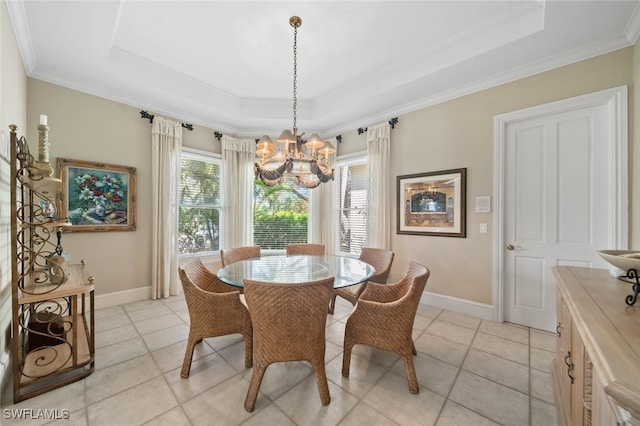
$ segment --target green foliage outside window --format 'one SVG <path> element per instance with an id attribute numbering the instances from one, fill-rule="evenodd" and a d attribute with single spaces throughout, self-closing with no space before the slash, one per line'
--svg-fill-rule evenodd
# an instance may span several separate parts
<path id="1" fill-rule="evenodd" d="M 288 244 L 295 243 L 306 243 L 308 226 L 308 189 L 298 187 L 291 181 L 286 181 L 281 185 L 270 187 L 265 186 L 261 181 L 256 180 L 254 186 L 254 244 L 258 245 L 263 249 L 285 249 Z"/>
<path id="2" fill-rule="evenodd" d="M 278 211 L 273 213 L 259 212 L 254 212 L 254 243 L 264 249 L 284 249 L 288 244 L 295 243 L 307 243 L 308 213 L 297 213 L 290 211 Z"/>
<path id="3" fill-rule="evenodd" d="M 221 172 L 220 165 L 208 158 L 183 152 L 179 194 L 179 254 L 189 254 L 215 252 L 219 251 L 220 233 L 220 176 Z"/>

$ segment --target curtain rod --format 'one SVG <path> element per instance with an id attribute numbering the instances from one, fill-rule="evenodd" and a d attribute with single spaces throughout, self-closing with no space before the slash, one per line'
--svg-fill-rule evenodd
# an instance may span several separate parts
<path id="1" fill-rule="evenodd" d="M 140 111 L 141 119 L 149 119 L 150 123 L 153 123 L 153 120 L 155 116 L 156 115 L 150 114 L 146 111 L 142 110 L 144 111 Z M 182 127 L 190 131 L 193 131 L 193 124 L 181 123 Z"/>
<path id="2" fill-rule="evenodd" d="M 389 119 L 388 123 L 391 127 L 391 129 L 394 129 L 399 120 L 397 117 L 396 117 Z M 359 135 L 367 131 L 369 129 L 366 127 L 361 127 L 357 129 Z"/>
<path id="3" fill-rule="evenodd" d="M 141 119 L 149 119 L 150 123 L 152 123 L 155 116 L 143 110 L 144 111 L 140 111 Z M 397 117 L 393 117 L 388 122 L 392 129 L 394 129 L 399 120 Z M 190 131 L 193 131 L 193 124 L 181 123 L 182 127 Z M 214 136 L 217 140 L 221 141 L 223 134 L 217 131 L 214 131 Z M 365 132 L 369 129 L 366 127 L 361 127 L 357 129 L 359 135 Z M 339 144 L 342 142 L 342 135 L 335 136 L 335 137 Z M 259 138 L 255 139 L 256 143 L 259 141 Z"/>

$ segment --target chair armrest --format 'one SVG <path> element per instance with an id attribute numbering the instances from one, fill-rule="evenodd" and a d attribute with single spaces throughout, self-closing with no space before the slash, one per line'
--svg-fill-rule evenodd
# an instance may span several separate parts
<path id="1" fill-rule="evenodd" d="M 197 310 L 209 311 L 209 316 L 224 315 L 230 312 L 237 312 L 238 309 L 246 309 L 246 306 L 241 302 L 239 290 L 223 293 L 213 293 L 198 289 L 198 297 L 194 299 L 192 298 L 191 302 Z M 212 307 L 215 307 L 215 313 Z M 189 305 L 189 300 L 187 302 Z"/>
<path id="2" fill-rule="evenodd" d="M 363 326 L 395 331 L 413 327 L 413 314 L 404 307 L 406 299 L 401 299 L 396 301 L 384 303 L 360 299 L 347 321 L 357 323 Z M 394 321 L 387 321 L 393 316 Z"/>
<path id="3" fill-rule="evenodd" d="M 211 275 L 206 281 L 201 283 L 200 286 L 201 289 L 207 292 L 214 293 L 218 293 L 218 294 L 222 293 L 241 292 L 234 287 L 223 282 L 214 275 Z"/>
<path id="4" fill-rule="evenodd" d="M 373 282 L 368 282 L 366 288 L 360 296 L 360 300 L 366 300 L 384 303 L 391 302 L 399 299 L 404 293 L 402 288 L 400 288 L 400 282 L 393 284 L 380 284 Z"/>

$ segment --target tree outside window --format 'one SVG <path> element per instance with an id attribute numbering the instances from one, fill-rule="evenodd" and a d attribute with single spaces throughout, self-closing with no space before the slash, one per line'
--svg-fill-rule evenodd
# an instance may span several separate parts
<path id="1" fill-rule="evenodd" d="M 336 168 L 336 178 L 339 189 L 339 205 L 338 210 L 339 224 L 337 244 L 337 252 L 341 254 L 359 255 L 362 247 L 366 244 L 366 235 L 367 213 L 366 207 L 367 201 L 366 185 L 367 179 L 367 169 L 366 158 L 360 158 L 345 162 L 339 162 Z"/>
<path id="2" fill-rule="evenodd" d="M 218 252 L 220 248 L 220 231 L 221 201 L 220 196 L 221 164 L 219 160 L 211 156 L 182 151 L 179 196 L 179 255 L 201 254 Z"/>
<path id="3" fill-rule="evenodd" d="M 259 246 L 263 249 L 285 249 L 288 244 L 297 243 L 307 243 L 308 221 L 309 189 L 297 186 L 291 177 L 287 177 L 281 186 L 267 187 L 259 180 L 254 181 L 254 244 Z"/>

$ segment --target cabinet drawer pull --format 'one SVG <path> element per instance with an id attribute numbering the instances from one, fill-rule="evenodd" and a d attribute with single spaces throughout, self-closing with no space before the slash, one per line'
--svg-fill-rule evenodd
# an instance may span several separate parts
<path id="1" fill-rule="evenodd" d="M 574 368 L 574 364 L 569 362 L 569 360 L 571 356 L 571 352 L 569 351 L 564 360 L 566 365 L 567 365 L 567 373 L 571 383 L 572 385 L 574 382 L 574 378 L 571 373 L 572 372 Z"/>
<path id="2" fill-rule="evenodd" d="M 562 332 L 561 334 L 561 329 L 563 328 L 561 324 L 562 323 L 558 323 L 557 327 L 556 328 L 556 332 L 559 338 L 560 336 L 561 338 Z"/>

